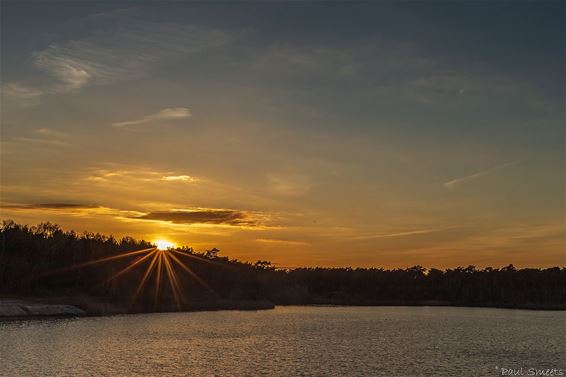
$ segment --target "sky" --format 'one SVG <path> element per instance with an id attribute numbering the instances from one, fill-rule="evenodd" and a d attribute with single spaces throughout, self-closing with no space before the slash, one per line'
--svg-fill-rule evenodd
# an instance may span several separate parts
<path id="1" fill-rule="evenodd" d="M 409 267 L 504 266 L 533 267 L 566 266 L 565 181 L 565 4 L 561 2 L 202 2 L 1 2 L 1 84 L 0 218 L 32 225 L 49 220 L 69 229 L 155 240 L 162 239 L 203 250 L 218 247 L 223 255 L 247 261 L 268 260 L 280 267 L 312 266 Z"/>

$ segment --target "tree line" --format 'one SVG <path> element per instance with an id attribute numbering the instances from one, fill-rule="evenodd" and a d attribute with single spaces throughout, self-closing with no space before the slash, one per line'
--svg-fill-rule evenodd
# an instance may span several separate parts
<path id="1" fill-rule="evenodd" d="M 220 255 L 217 248 L 200 253 L 188 247 L 173 249 L 186 268 L 176 264 L 170 265 L 177 282 L 162 279 L 160 302 L 173 301 L 172 284 L 181 287 L 183 302 L 204 302 L 218 300 L 268 300 L 276 304 L 410 305 L 437 304 L 461 305 L 548 308 L 566 308 L 566 267 L 516 269 L 513 265 L 502 268 L 489 268 L 478 269 L 473 266 L 442 270 L 417 266 L 402 269 L 364 268 L 300 268 L 288 270 L 276 269 L 269 261 L 243 262 Z M 90 262 L 121 255 L 131 251 L 148 249 L 154 247 L 150 242 L 126 237 L 118 239 L 96 233 L 65 231 L 55 224 L 43 223 L 36 226 L 21 225 L 8 220 L 2 222 L 0 230 L 0 295 L 43 296 L 80 295 L 109 298 L 118 302 L 128 300 L 138 289 L 147 271 L 147 263 L 139 263 L 114 279 L 109 279 L 140 259 L 141 255 L 90 264 Z M 147 279 L 151 282 L 139 293 L 138 302 L 150 302 L 156 295 L 154 271 Z"/>

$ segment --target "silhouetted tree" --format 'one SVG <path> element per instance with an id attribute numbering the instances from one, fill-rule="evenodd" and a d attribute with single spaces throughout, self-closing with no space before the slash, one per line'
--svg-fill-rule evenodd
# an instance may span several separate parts
<path id="1" fill-rule="evenodd" d="M 555 267 L 544 269 L 516 269 L 512 264 L 500 269 L 489 267 L 478 269 L 474 266 L 442 270 L 417 266 L 404 269 L 385 270 L 381 268 L 300 268 L 289 270 L 278 270 L 268 261 L 260 260 L 252 264 L 218 256 L 220 250 L 214 248 L 199 254 L 188 246 L 175 249 L 194 275 L 188 274 L 174 266 L 186 299 L 194 300 L 231 299 L 267 299 L 279 304 L 303 304 L 326 303 L 361 305 L 445 303 L 450 305 L 539 306 L 566 306 L 566 268 Z M 89 265 L 78 270 L 71 267 L 131 251 L 152 248 L 152 243 L 127 237 L 118 240 L 113 237 L 87 232 L 80 234 L 70 231 L 66 232 L 53 223 L 44 223 L 30 227 L 5 219 L 0 228 L 0 294 L 17 295 L 87 295 L 111 297 L 127 301 L 136 290 L 145 272 L 144 268 L 135 268 L 123 277 L 104 283 L 108 278 L 136 260 L 139 256 L 118 259 L 110 263 Z M 141 299 L 149 299 L 153 293 L 150 288 L 146 294 Z"/>

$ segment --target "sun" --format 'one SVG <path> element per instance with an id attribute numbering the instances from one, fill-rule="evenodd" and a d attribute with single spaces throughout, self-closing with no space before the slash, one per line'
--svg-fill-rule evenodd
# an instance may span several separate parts
<path id="1" fill-rule="evenodd" d="M 161 239 L 159 240 L 155 240 L 154 243 L 156 246 L 158 250 L 166 250 L 175 246 L 175 244 L 171 242 L 165 240 L 161 240 Z"/>

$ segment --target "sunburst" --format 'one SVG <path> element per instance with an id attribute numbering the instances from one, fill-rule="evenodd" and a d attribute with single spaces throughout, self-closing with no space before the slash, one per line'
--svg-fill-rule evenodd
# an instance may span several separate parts
<path id="1" fill-rule="evenodd" d="M 140 294 L 153 278 L 155 283 L 153 301 L 155 309 L 160 301 L 160 296 L 163 285 L 163 281 L 166 279 L 176 305 L 179 310 L 185 305 L 183 287 L 174 266 L 176 266 L 185 272 L 200 285 L 215 296 L 218 297 L 217 293 L 185 263 L 178 256 L 193 259 L 210 264 L 219 265 L 223 267 L 227 266 L 211 260 L 174 249 L 174 244 L 163 240 L 159 240 L 155 242 L 156 247 L 122 253 L 118 255 L 103 258 L 71 266 L 62 270 L 57 271 L 58 273 L 65 272 L 94 265 L 113 261 L 134 256 L 139 256 L 126 266 L 103 281 L 100 285 L 105 285 L 121 277 L 136 267 L 148 263 L 142 277 L 133 293 L 130 305 L 133 305 Z"/>

